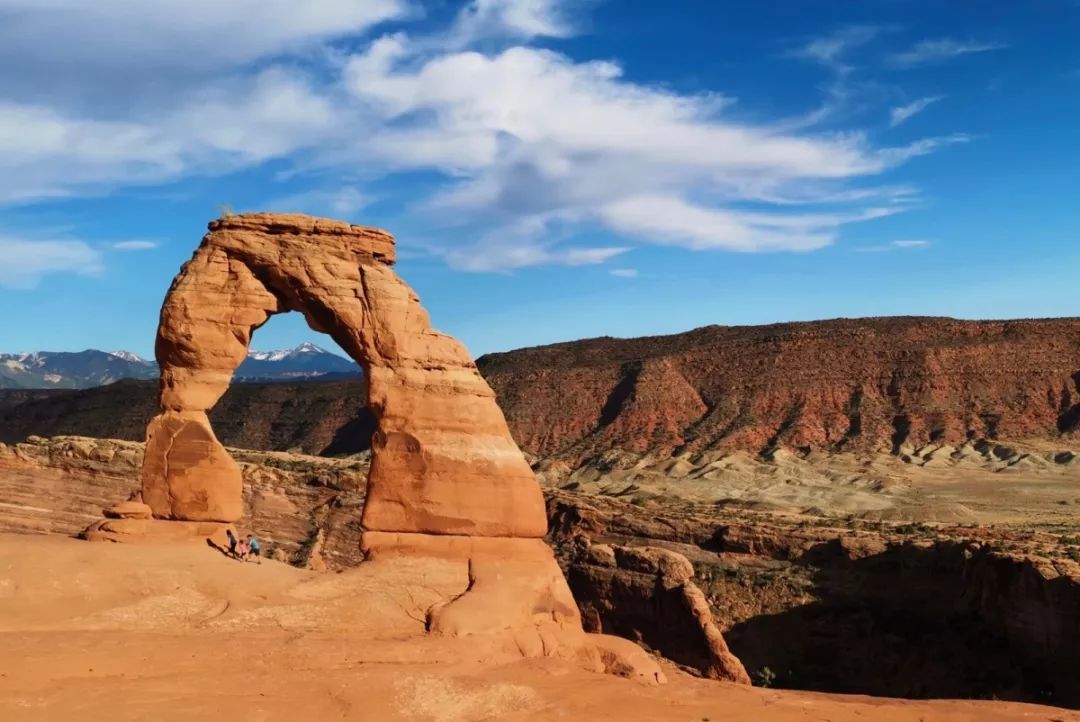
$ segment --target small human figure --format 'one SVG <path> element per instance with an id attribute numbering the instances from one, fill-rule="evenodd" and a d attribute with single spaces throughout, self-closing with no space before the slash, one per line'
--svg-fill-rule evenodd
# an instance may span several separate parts
<path id="1" fill-rule="evenodd" d="M 250 550 L 247 541 L 240 541 L 238 545 L 238 558 L 242 561 L 246 561 L 249 555 Z"/>
<path id="2" fill-rule="evenodd" d="M 261 547 L 257 538 L 250 534 L 249 534 L 246 542 L 251 555 L 255 557 L 257 563 L 261 565 Z"/>
<path id="3" fill-rule="evenodd" d="M 233 557 L 237 557 L 237 551 L 238 539 L 234 532 L 230 527 L 226 531 L 229 544 L 229 555 Z"/>

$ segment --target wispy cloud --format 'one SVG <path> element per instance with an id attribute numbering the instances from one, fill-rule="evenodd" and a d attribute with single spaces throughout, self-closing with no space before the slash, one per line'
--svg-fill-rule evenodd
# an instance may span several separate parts
<path id="1" fill-rule="evenodd" d="M 905 105 L 893 108 L 890 113 L 890 127 L 895 127 L 901 124 L 915 115 L 925 110 L 928 106 L 941 100 L 944 96 L 927 96 L 914 101 Z"/>
<path id="2" fill-rule="evenodd" d="M 458 270 L 478 272 L 505 271 L 544 265 L 577 266 L 596 265 L 601 264 L 629 250 L 629 247 L 571 248 L 550 248 L 541 244 L 522 243 L 515 245 L 502 245 L 480 249 L 475 247 L 450 250 L 446 255 L 447 262 Z"/>
<path id="3" fill-rule="evenodd" d="M 274 165 L 319 185 L 271 201 L 274 208 L 349 216 L 361 210 L 371 197 L 356 179 L 369 183 L 409 173 L 425 173 L 423 197 L 393 199 L 408 209 L 417 234 L 441 240 L 431 252 L 464 270 L 504 270 L 546 264 L 578 265 L 603 263 L 637 244 L 660 244 L 700 250 L 803 251 L 834 243 L 843 225 L 868 219 L 886 203 L 893 214 L 907 208 L 909 195 L 877 179 L 889 169 L 967 137 L 925 138 L 900 147 L 880 147 L 867 132 L 817 133 L 731 118 L 722 91 L 689 94 L 627 80 L 618 61 L 579 61 L 563 53 L 528 44 L 531 38 L 568 36 L 578 25 L 566 0 L 472 0 L 455 19 L 424 37 L 394 31 L 373 39 L 362 33 L 390 19 L 400 31 L 410 5 L 403 0 L 239 0 L 235 3 L 181 2 L 142 3 L 128 18 L 129 0 L 97 0 L 92 11 L 55 14 L 26 1 L 20 8 L 18 32 L 0 25 L 0 62 L 0 82 L 14 78 L 8 67 L 68 85 L 101 90 L 86 101 L 64 93 L 38 93 L 30 85 L 0 103 L 0 203 L 93 193 Z M 846 74 L 850 52 L 874 38 L 880 28 L 858 26 L 807 43 L 795 54 Z M 166 48 L 116 40 L 134 22 L 158 28 L 179 16 Z M 597 229 L 622 239 L 589 246 L 583 232 Z M 821 206 L 818 215 L 792 216 L 787 206 L 805 203 Z M 213 46 L 203 58 L 170 45 L 176 37 L 183 48 Z M 158 69 L 147 78 L 125 74 L 141 65 Z M 748 200 L 762 206 L 753 216 L 736 210 Z M 122 93 L 107 93 L 119 78 L 126 82 Z M 350 43 L 327 44 L 348 35 Z"/>
<path id="4" fill-rule="evenodd" d="M 616 268 L 609 271 L 610 275 L 621 278 L 636 278 L 640 275 L 638 270 L 634 268 Z"/>
<path id="5" fill-rule="evenodd" d="M 158 246 L 157 242 L 145 240 L 128 240 L 126 241 L 120 241 L 112 243 L 110 247 L 115 250 L 122 251 L 137 251 L 152 250 Z"/>
<path id="6" fill-rule="evenodd" d="M 455 48 L 466 47 L 477 40 L 487 38 L 502 38 L 524 40 L 539 37 L 564 38 L 574 34 L 574 24 L 571 18 L 567 0 L 471 0 L 463 8 L 447 35 L 446 46 Z"/>
<path id="7" fill-rule="evenodd" d="M 926 240 L 895 240 L 888 243 L 879 245 L 859 247 L 854 250 L 860 252 L 885 252 L 901 250 L 923 249 L 932 246 L 931 242 Z"/>
<path id="8" fill-rule="evenodd" d="M 851 51 L 870 42 L 882 32 L 883 27 L 871 25 L 856 25 L 844 27 L 828 34 L 813 38 L 791 52 L 789 56 L 813 61 L 843 73 L 851 70 L 845 59 Z"/>
<path id="9" fill-rule="evenodd" d="M 93 275 L 102 271 L 102 253 L 83 242 L 75 240 L 32 240 L 0 236 L 0 256 L 5 260 L 0 266 L 0 287 L 26 289 L 35 287 L 45 275 L 60 273 L 73 273 L 81 275 Z"/>
<path id="10" fill-rule="evenodd" d="M 855 51 L 869 43 L 886 29 L 882 26 L 870 25 L 854 25 L 844 27 L 827 34 L 811 38 L 789 52 L 787 56 L 821 65 L 829 71 L 832 77 L 823 88 L 824 100 L 818 108 L 791 119 L 784 120 L 774 125 L 778 131 L 787 132 L 813 127 L 839 115 L 850 105 L 859 85 L 853 79 L 856 68 L 850 57 Z"/>
<path id="11" fill-rule="evenodd" d="M 950 38 L 927 39 L 916 44 L 909 49 L 892 55 L 888 57 L 889 63 L 897 67 L 906 68 L 929 63 L 938 62 L 966 54 L 980 53 L 1005 48 L 1005 44 L 959 40 Z"/>

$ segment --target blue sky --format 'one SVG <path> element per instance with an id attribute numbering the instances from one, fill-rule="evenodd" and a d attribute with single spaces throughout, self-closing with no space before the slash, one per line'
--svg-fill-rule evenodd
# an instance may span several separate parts
<path id="1" fill-rule="evenodd" d="M 847 316 L 910 314 L 987 318 L 1080 315 L 1076 281 L 1080 260 L 1080 3 L 1070 0 L 958 3 L 869 0 L 859 3 L 799 0 L 772 3 L 516 0 L 425 3 L 407 0 L 0 0 L 0 351 L 124 349 L 150 355 L 159 306 L 171 279 L 220 209 L 301 211 L 385 227 L 398 236 L 401 275 L 416 288 L 436 324 L 478 353 L 598 335 L 628 336 L 675 332 L 710 323 L 741 324 Z M 254 338 L 263 350 L 321 339 L 292 314 L 272 319 Z"/>

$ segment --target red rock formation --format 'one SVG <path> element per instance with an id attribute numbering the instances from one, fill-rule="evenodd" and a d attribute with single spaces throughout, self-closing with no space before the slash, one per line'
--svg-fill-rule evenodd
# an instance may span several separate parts
<path id="1" fill-rule="evenodd" d="M 593 544 L 583 550 L 571 565 L 568 573 L 570 585 L 583 612 L 586 629 L 593 632 L 608 632 L 646 644 L 668 658 L 693 668 L 707 677 L 749 685 L 751 680 L 741 662 L 730 652 L 703 592 L 693 581 L 694 570 L 687 558 L 675 552 L 659 548 Z"/>
<path id="2" fill-rule="evenodd" d="M 933 441 L 957 445 L 974 438 L 1004 439 L 1053 438 L 1080 433 L 1080 320 L 981 321 L 923 318 L 883 318 L 784 324 L 756 327 L 706 327 L 678 335 L 624 340 L 606 337 L 484 356 L 477 363 L 499 398 L 516 440 L 531 454 L 577 461 L 594 459 L 611 450 L 662 456 L 719 449 L 761 451 L 774 446 L 820 450 L 896 450 Z"/>
<path id="3" fill-rule="evenodd" d="M 245 358 L 252 333 L 273 314 L 294 310 L 303 313 L 311 328 L 327 333 L 363 367 L 369 383 L 369 406 L 378 419 L 364 524 L 371 531 L 540 538 L 545 530 L 542 499 L 536 481 L 509 434 L 493 396 L 460 343 L 432 329 L 416 295 L 389 269 L 394 259 L 393 238 L 381 230 L 294 215 L 251 214 L 215 220 L 196 253 L 175 280 L 162 308 L 156 351 L 161 370 L 161 414 L 149 424 L 142 496 L 158 518 L 232 522 L 241 514 L 239 470 L 216 440 L 206 415 L 228 387 L 233 371 Z"/>
<path id="4" fill-rule="evenodd" d="M 131 505 L 111 510 L 115 517 L 88 530 L 88 538 L 208 536 L 243 513 L 241 469 L 214 435 L 207 414 L 228 388 L 233 373 L 247 355 L 252 333 L 276 313 L 300 311 L 311 328 L 330 335 L 364 370 L 369 408 L 377 420 L 364 508 L 362 546 L 370 573 L 399 573 L 401 557 L 424 558 L 468 583 L 467 587 L 426 609 L 426 629 L 434 634 L 488 638 L 487 645 L 515 649 L 525 656 L 560 656 L 597 670 L 614 667 L 586 637 L 576 605 L 544 536 L 547 526 L 540 486 L 512 438 L 492 392 L 461 343 L 432 329 L 416 294 L 392 272 L 393 238 L 381 230 L 297 215 L 251 214 L 215 220 L 194 255 L 176 277 L 162 307 L 155 353 L 161 370 L 160 413 L 148 423 L 140 496 L 155 518 L 127 518 Z M 648 660 L 643 675 L 659 682 L 659 670 Z M 618 671 L 643 668 L 640 662 L 622 659 Z"/>

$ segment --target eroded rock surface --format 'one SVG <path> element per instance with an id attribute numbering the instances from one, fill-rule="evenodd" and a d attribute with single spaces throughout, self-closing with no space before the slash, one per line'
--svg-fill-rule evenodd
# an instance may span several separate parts
<path id="1" fill-rule="evenodd" d="M 629 339 L 597 338 L 487 355 L 477 362 L 498 395 L 516 439 L 529 454 L 566 460 L 573 466 L 616 452 L 632 456 L 625 461 L 631 467 L 646 453 L 651 459 L 740 450 L 756 453 L 775 447 L 813 451 L 859 450 L 901 453 L 933 443 L 959 447 L 974 439 L 1055 440 L 1080 434 L 1080 319 L 965 321 L 943 318 L 897 317 L 835 320 L 740 327 L 709 326 L 674 335 Z"/>
<path id="2" fill-rule="evenodd" d="M 582 612 L 586 631 L 615 634 L 644 644 L 668 658 L 692 668 L 708 677 L 749 685 L 751 680 L 741 662 L 731 653 L 713 616 L 706 597 L 693 580 L 694 568 L 685 557 L 675 552 L 659 548 L 597 544 L 584 547 L 569 568 L 568 579 Z"/>

